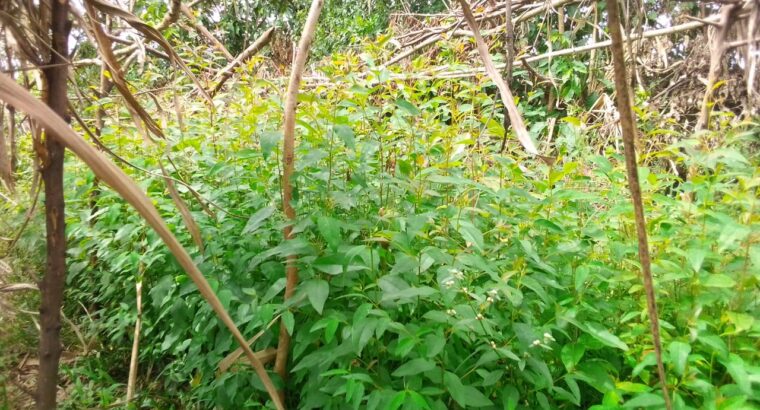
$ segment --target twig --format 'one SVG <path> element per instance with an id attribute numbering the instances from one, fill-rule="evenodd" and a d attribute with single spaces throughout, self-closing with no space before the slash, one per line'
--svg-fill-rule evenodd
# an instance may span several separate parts
<path id="1" fill-rule="evenodd" d="M 607 1 L 609 20 L 609 27 L 612 40 L 612 50 L 617 104 L 621 123 L 628 183 L 633 203 L 638 241 L 638 249 L 645 291 L 658 372 L 665 402 L 665 407 L 669 410 L 673 409 L 668 391 L 666 375 L 662 359 L 662 351 L 656 297 L 652 276 L 645 217 L 639 180 L 635 149 L 636 127 L 631 102 L 631 94 L 626 72 L 623 39 L 620 27 L 620 20 L 617 0 Z"/>

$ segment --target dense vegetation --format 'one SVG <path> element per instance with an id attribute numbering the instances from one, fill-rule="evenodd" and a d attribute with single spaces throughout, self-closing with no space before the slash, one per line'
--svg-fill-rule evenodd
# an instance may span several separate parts
<path id="1" fill-rule="evenodd" d="M 243 334 L 259 353 L 276 347 L 280 325 L 292 335 L 289 380 L 270 373 L 278 386 L 287 386 L 286 404 L 293 408 L 445 409 L 450 408 L 663 408 L 637 250 L 635 223 L 612 99 L 615 89 L 605 67 L 577 54 L 515 67 L 510 82 L 531 135 L 545 157 L 526 155 L 504 123 L 504 107 L 487 75 L 422 76 L 433 66 L 456 71 L 479 61 L 469 38 L 450 38 L 404 67 L 382 66 L 396 51 L 388 33 L 349 46 L 346 39 L 318 42 L 316 54 L 324 56 L 304 81 L 299 94 L 293 206 L 297 213 L 292 240 L 283 241 L 283 228 L 291 223 L 282 215 L 282 122 L 287 79 L 259 75 L 256 57 L 213 97 L 214 110 L 194 90 L 194 85 L 160 64 L 128 73 L 136 91 L 146 89 L 151 96 L 139 100 L 158 121 L 166 139 L 148 143 L 128 116 L 134 114 L 115 93 L 86 102 L 70 91 L 81 121 L 72 125 L 82 135 L 104 111 L 107 115 L 96 136 L 113 160 L 143 188 L 184 245 Z M 749 409 L 760 407 L 760 307 L 757 300 L 760 275 L 758 123 L 751 110 L 739 112 L 728 97 L 714 108 L 712 128 L 691 132 L 698 107 L 663 109 L 660 91 L 669 86 L 654 79 L 650 90 L 641 86 L 633 99 L 639 128 L 639 166 L 663 340 L 663 358 L 674 408 Z M 84 163 L 69 154 L 65 161 L 67 269 L 63 327 L 62 408 L 258 408 L 272 405 L 260 379 L 240 356 L 236 343 L 158 236 L 119 195 L 103 186 Z M 45 265 L 45 214 L 35 211 L 25 224 L 37 182 L 31 138 L 20 138 L 16 192 L 3 191 L 1 236 L 20 240 L 0 244 L 9 272 L 0 272 L 0 285 L 38 280 Z M 24 402 L 19 373 L 39 338 L 33 313 L 40 301 L 35 292 L 14 293 L 0 299 L 5 313 L 0 316 L 0 407 L 17 408 Z M 137 393 L 130 405 L 124 399 L 137 314 L 141 320 Z M 284 301 L 286 258 L 296 257 L 300 280 L 294 296 Z M 201 232 L 202 248 L 192 234 L 170 190 L 182 196 Z M 91 94 L 97 70 L 82 68 L 78 92 Z M 572 46 L 571 31 L 552 34 L 548 49 Z M 544 38 L 539 22 L 523 28 L 524 43 Z M 354 24 L 334 16 L 321 31 Z M 492 52 L 500 62 L 504 45 L 497 39 Z M 387 15 L 366 17 L 386 27 Z M 189 60 L 193 48 L 176 45 Z M 673 168 L 689 170 L 685 180 Z M 163 171 L 175 179 L 169 189 Z M 253 1 L 252 12 L 267 6 Z M 445 9 L 433 3 L 425 11 Z"/>

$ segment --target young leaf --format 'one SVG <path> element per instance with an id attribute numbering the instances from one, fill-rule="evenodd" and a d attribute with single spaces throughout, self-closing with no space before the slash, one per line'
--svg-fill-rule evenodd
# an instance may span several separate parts
<path id="1" fill-rule="evenodd" d="M 670 344 L 669 349 L 670 357 L 670 361 L 673 367 L 678 375 L 683 375 L 687 361 L 689 355 L 691 351 L 691 346 L 683 342 L 675 341 Z"/>
<path id="2" fill-rule="evenodd" d="M 251 216 L 246 224 L 245 228 L 243 229 L 242 234 L 247 234 L 255 231 L 260 228 L 265 221 L 275 212 L 275 207 L 268 206 L 261 209 Z"/>
<path id="3" fill-rule="evenodd" d="M 320 279 L 313 279 L 305 283 L 305 291 L 310 302 L 316 311 L 320 314 L 322 314 L 323 308 L 329 294 L 329 285 L 327 281 Z"/>
<path id="4" fill-rule="evenodd" d="M 414 375 L 425 372 L 429 371 L 435 368 L 435 363 L 429 360 L 421 358 L 417 358 L 405 363 L 396 369 L 392 374 L 395 377 L 402 377 Z"/>
<path id="5" fill-rule="evenodd" d="M 326 216 L 320 216 L 317 221 L 317 227 L 319 232 L 329 245 L 331 249 L 336 250 L 340 244 L 341 240 L 340 228 L 338 224 L 338 221 L 333 218 Z"/>

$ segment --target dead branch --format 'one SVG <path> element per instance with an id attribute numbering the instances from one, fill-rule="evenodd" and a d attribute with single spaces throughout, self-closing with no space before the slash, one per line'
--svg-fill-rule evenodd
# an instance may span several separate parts
<path id="1" fill-rule="evenodd" d="M 181 10 L 182 14 L 187 18 L 193 28 L 215 48 L 223 54 L 228 61 L 232 61 L 234 58 L 224 45 L 199 21 L 195 17 L 192 11 L 188 6 L 182 5 Z"/>
<path id="2" fill-rule="evenodd" d="M 523 146 L 530 154 L 537 155 L 538 152 L 530 137 L 529 133 L 519 112 L 515 104 L 513 96 L 508 86 L 498 72 L 491 59 L 488 48 L 479 33 L 477 24 L 466 0 L 459 0 L 465 16 L 466 21 L 475 35 L 475 39 L 480 56 L 484 64 L 486 72 L 499 89 L 502 101 L 508 112 L 511 123 L 516 135 Z"/>
<path id="3" fill-rule="evenodd" d="M 711 101 L 714 88 L 721 70 L 721 62 L 726 51 L 726 39 L 728 32 L 735 21 L 734 16 L 739 10 L 738 4 L 726 4 L 721 8 L 719 29 L 717 27 L 710 49 L 710 62 L 709 71 L 702 102 L 700 114 L 695 127 L 696 131 L 705 129 L 709 129 L 709 120 L 711 108 Z"/>
<path id="4" fill-rule="evenodd" d="M 232 75 L 235 69 L 261 50 L 261 49 L 268 44 L 272 37 L 272 33 L 275 31 L 273 27 L 267 30 L 263 33 L 247 48 L 242 52 L 216 75 L 215 79 L 217 83 L 216 85 L 210 94 L 215 95 Z"/>

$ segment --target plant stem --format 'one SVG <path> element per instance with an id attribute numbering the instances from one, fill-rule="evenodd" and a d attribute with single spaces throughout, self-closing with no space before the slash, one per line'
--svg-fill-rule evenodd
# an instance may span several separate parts
<path id="1" fill-rule="evenodd" d="M 659 325 L 655 291 L 652 277 L 645 218 L 636 160 L 635 141 L 636 126 L 630 99 L 631 94 L 627 77 L 623 46 L 623 38 L 620 27 L 620 20 L 617 0 L 607 1 L 609 20 L 609 27 L 612 40 L 612 55 L 613 59 L 617 105 L 620 117 L 628 182 L 634 209 L 635 218 L 638 241 L 638 249 L 647 301 L 647 307 L 650 321 L 658 372 L 665 402 L 666 409 L 672 409 L 662 357 Z"/>

